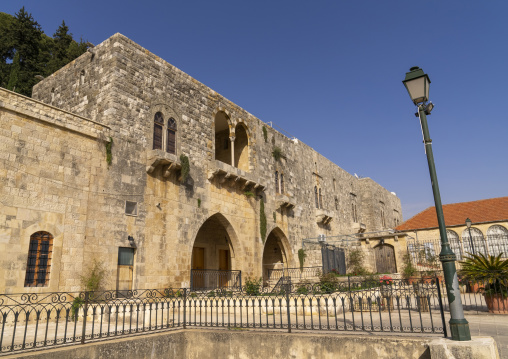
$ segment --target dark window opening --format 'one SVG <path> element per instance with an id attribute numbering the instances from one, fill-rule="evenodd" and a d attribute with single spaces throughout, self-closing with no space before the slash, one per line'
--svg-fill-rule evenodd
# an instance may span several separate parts
<path id="1" fill-rule="evenodd" d="M 51 234 L 47 232 L 35 232 L 30 238 L 29 250 L 25 280 L 25 287 L 41 286 L 47 286 L 49 281 L 49 276 L 50 272 L 53 238 Z"/>

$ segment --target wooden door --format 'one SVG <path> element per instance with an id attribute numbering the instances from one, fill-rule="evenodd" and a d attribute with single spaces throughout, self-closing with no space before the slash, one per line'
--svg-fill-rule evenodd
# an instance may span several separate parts
<path id="1" fill-rule="evenodd" d="M 394 248 L 389 245 L 383 244 L 376 247 L 375 246 L 376 265 L 378 273 L 396 273 L 396 266 Z"/>
<path id="2" fill-rule="evenodd" d="M 205 253 L 205 249 L 198 247 L 194 247 L 192 257 L 192 267 L 193 271 L 192 286 L 194 288 L 205 288 L 205 274 L 203 270 L 205 269 L 204 264 Z"/>
<path id="3" fill-rule="evenodd" d="M 219 287 L 224 287 L 228 285 L 230 273 L 228 272 L 221 272 L 224 271 L 230 271 L 229 250 L 224 250 L 220 249 L 219 252 L 219 282 L 218 280 Z"/>

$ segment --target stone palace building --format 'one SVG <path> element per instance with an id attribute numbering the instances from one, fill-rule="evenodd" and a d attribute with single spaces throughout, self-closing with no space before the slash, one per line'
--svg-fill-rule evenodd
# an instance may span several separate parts
<path id="1" fill-rule="evenodd" d="M 324 240 L 345 234 L 374 233 L 359 240 L 367 253 L 386 252 L 397 262 L 400 256 L 395 238 L 387 230 L 403 222 L 399 198 L 369 178 L 358 178 L 348 173 L 297 139 L 289 138 L 191 77 L 122 35 L 117 33 L 36 85 L 31 99 L 0 88 L 0 293 L 80 290 L 80 277 L 95 259 L 103 264 L 107 271 L 108 289 L 173 287 L 204 286 L 209 277 L 191 278 L 191 271 L 228 271 L 227 282 L 239 271 L 246 276 L 262 277 L 267 268 L 299 268 L 298 253 L 303 239 L 318 238 Z M 309 250 L 304 266 L 321 266 L 321 250 Z M 380 262 L 370 261 L 371 269 L 375 271 Z"/>

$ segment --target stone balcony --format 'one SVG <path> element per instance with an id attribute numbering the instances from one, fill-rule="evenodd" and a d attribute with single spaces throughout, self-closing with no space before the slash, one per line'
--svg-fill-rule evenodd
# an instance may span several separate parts
<path id="1" fill-rule="evenodd" d="M 366 225 L 362 223 L 355 222 L 354 224 L 353 222 L 352 228 L 355 232 L 360 233 L 361 233 L 365 232 L 366 228 Z"/>
<path id="2" fill-rule="evenodd" d="M 208 180 L 211 181 L 215 179 L 222 185 L 233 187 L 238 187 L 242 190 L 262 191 L 267 187 L 262 184 L 260 179 L 253 175 L 237 168 L 217 160 L 214 160 L 209 163 L 207 174 Z"/>
<path id="3" fill-rule="evenodd" d="M 317 223 L 321 223 L 325 225 L 329 224 L 333 219 L 333 213 L 329 211 L 322 209 L 316 209 L 315 214 L 316 212 L 316 221 Z"/>
<path id="4" fill-rule="evenodd" d="M 290 194 L 277 194 L 276 197 L 276 202 L 278 207 L 290 209 L 294 208 L 296 205 L 296 203 Z"/>
<path id="5" fill-rule="evenodd" d="M 170 176 L 171 172 L 181 170 L 181 165 L 176 155 L 168 153 L 162 150 L 151 150 L 147 152 L 147 165 L 146 170 L 148 174 L 153 173 L 158 166 L 164 166 L 163 173 L 163 177 L 167 178 Z"/>

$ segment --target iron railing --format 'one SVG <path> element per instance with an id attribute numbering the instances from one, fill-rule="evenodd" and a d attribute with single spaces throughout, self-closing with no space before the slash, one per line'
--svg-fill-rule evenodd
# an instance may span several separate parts
<path id="1" fill-rule="evenodd" d="M 210 291 L 192 291 L 188 289 L 140 290 L 129 291 L 119 298 L 116 291 L 101 292 L 0 295 L 0 353 L 5 353 L 113 338 L 144 333 L 187 328 L 244 328 L 298 330 L 389 332 L 446 334 L 440 284 L 420 282 L 414 285 L 397 279 L 382 283 L 378 279 L 362 281 L 351 278 L 346 282 L 322 282 L 315 284 L 288 284 L 280 287 L 278 292 L 270 293 L 268 289 L 252 284 L 236 289 L 223 288 Z"/>
<path id="2" fill-rule="evenodd" d="M 241 271 L 237 270 L 226 270 L 204 269 L 191 269 L 190 284 L 191 290 L 208 290 L 224 288 L 233 289 L 241 288 L 242 284 Z"/>
<path id="3" fill-rule="evenodd" d="M 265 279 L 268 281 L 277 281 L 284 277 L 291 277 L 292 282 L 297 282 L 303 279 L 309 279 L 318 277 L 321 273 L 323 267 L 317 266 L 313 267 L 294 268 L 276 269 L 265 269 Z"/>
<path id="4" fill-rule="evenodd" d="M 456 254 L 457 258 L 456 266 L 458 270 L 462 267 L 459 261 L 463 260 L 471 253 L 489 255 L 497 255 L 502 253 L 502 258 L 508 258 L 508 236 L 503 234 L 490 234 L 485 237 L 472 235 L 470 238 L 468 234 L 463 238 L 448 236 L 451 250 Z M 441 265 L 438 257 L 441 250 L 441 242 L 440 238 L 435 238 L 431 239 L 407 239 L 407 249 L 413 264 L 419 271 L 440 271 Z"/>

